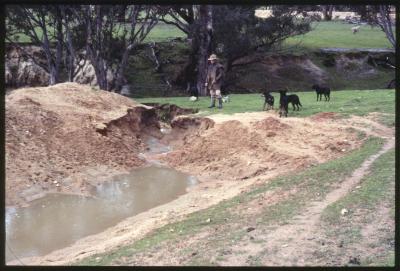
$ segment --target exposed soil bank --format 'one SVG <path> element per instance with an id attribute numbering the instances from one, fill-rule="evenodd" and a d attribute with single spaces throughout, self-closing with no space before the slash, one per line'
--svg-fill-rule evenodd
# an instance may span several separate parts
<path id="1" fill-rule="evenodd" d="M 176 168 L 187 172 L 198 177 L 199 184 L 184 195 L 169 203 L 129 218 L 101 233 L 81 239 L 69 247 L 55 251 L 43 257 L 28 258 L 22 259 L 24 264 L 41 265 L 58 265 L 69 264 L 85 257 L 98 253 L 104 252 L 139 239 L 152 230 L 172 222 L 180 220 L 187 214 L 206 208 L 221 201 L 232 197 L 247 189 L 253 184 L 260 182 L 268 182 L 271 178 L 339 157 L 360 146 L 363 140 L 359 139 L 355 130 L 350 128 L 364 127 L 367 122 L 371 130 L 380 135 L 387 134 L 387 130 L 366 119 L 366 122 L 361 123 L 363 118 L 358 118 L 356 124 L 353 119 L 338 119 L 332 114 L 320 114 L 310 118 L 301 119 L 295 118 L 279 119 L 272 113 L 262 112 L 228 115 L 214 115 L 208 119 L 204 119 L 181 116 L 173 121 L 181 124 L 182 137 L 187 139 L 175 140 L 173 136 L 176 128 L 163 139 L 174 145 L 174 150 L 166 154 L 160 154 L 157 158 L 165 161 Z M 184 123 L 199 123 L 199 129 L 194 129 L 189 125 L 186 130 Z"/>
<path id="2" fill-rule="evenodd" d="M 329 85 L 333 89 L 363 89 L 386 88 L 387 84 L 395 77 L 393 69 L 385 67 L 386 56 L 394 63 L 395 56 L 394 50 L 387 49 L 339 48 L 323 48 L 318 51 L 300 54 L 290 53 L 280 54 L 258 53 L 238 59 L 234 62 L 234 66 L 227 74 L 226 87 L 228 92 L 260 92 L 266 88 L 272 90 L 288 87 L 295 91 L 300 90 L 311 91 L 311 86 L 316 83 Z M 125 94 L 135 96 L 150 95 L 162 96 L 168 87 L 161 78 L 168 78 L 172 82 L 178 82 L 186 61 L 187 51 L 185 41 L 179 41 L 180 46 L 174 46 L 167 42 L 159 43 L 161 55 L 166 56 L 173 53 L 173 60 L 168 57 L 165 66 L 165 71 L 158 76 L 147 78 L 149 72 L 154 69 L 153 64 L 136 59 L 134 67 L 141 66 L 132 73 L 129 66 L 126 74 L 128 79 Z M 42 68 L 23 56 L 20 50 L 8 44 L 5 55 L 5 82 L 7 87 L 14 88 L 26 86 L 48 86 L 49 76 Z M 97 85 L 97 81 L 92 67 L 88 61 L 84 68 L 75 78 L 75 82 L 93 85 Z M 39 47 L 32 45 L 21 45 L 44 64 L 46 62 L 43 51 Z M 179 89 L 180 94 L 184 92 L 182 86 L 174 85 L 173 90 Z M 67 77 L 64 70 L 60 77 Z M 129 85 L 134 85 L 133 89 L 129 90 Z M 130 63 L 135 58 L 131 56 Z M 145 75 L 147 79 L 140 78 Z M 109 74 L 110 81 L 112 76 Z M 369 82 L 365 84 L 361 82 Z"/>
<path id="3" fill-rule="evenodd" d="M 180 130 L 181 137 L 171 136 L 170 144 L 176 146 L 175 150 L 159 158 L 166 161 L 170 166 L 180 170 L 209 178 L 224 180 L 243 180 L 282 168 L 288 168 L 288 170 L 294 170 L 314 165 L 336 157 L 360 146 L 360 142 L 355 133 L 350 133 L 346 128 L 336 123 L 331 116 L 325 117 L 322 123 L 318 117 L 301 119 L 297 118 L 280 119 L 269 113 L 249 113 L 235 114 L 231 116 L 225 115 L 214 115 L 202 120 L 202 129 L 190 130 Z M 195 122 L 193 118 L 183 116 L 174 120 L 171 126 L 177 123 L 183 127 L 185 123 Z"/>
<path id="4" fill-rule="evenodd" d="M 196 113 L 199 111 L 196 109 L 187 108 L 183 108 L 179 107 L 174 104 L 170 104 L 166 103 L 167 104 L 153 103 L 143 103 L 144 105 L 153 107 L 156 111 L 157 115 L 159 119 L 160 120 L 164 122 L 169 122 L 174 119 L 174 117 L 181 115 Z"/>
<path id="5" fill-rule="evenodd" d="M 145 162 L 137 156 L 144 147 L 142 136 L 146 135 L 161 136 L 157 116 L 154 109 L 139 104 L 130 99 L 117 94 L 103 91 L 96 91 L 87 86 L 71 83 L 63 83 L 51 87 L 18 89 L 6 96 L 6 205 L 23 205 L 27 202 L 41 196 L 46 192 L 89 193 L 96 183 L 110 178 L 110 176 L 126 172 L 132 168 L 142 166 Z"/>

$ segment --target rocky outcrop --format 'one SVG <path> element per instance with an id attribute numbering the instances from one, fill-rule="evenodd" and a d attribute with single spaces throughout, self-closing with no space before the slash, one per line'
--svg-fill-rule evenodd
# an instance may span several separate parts
<path id="1" fill-rule="evenodd" d="M 36 64 L 30 59 L 24 56 L 21 50 L 15 47 L 9 47 L 6 49 L 5 62 L 5 81 L 6 87 L 16 88 L 26 86 L 44 86 L 48 85 L 49 79 L 49 75 L 43 68 Z M 41 52 L 40 48 L 36 46 L 25 46 L 25 50 L 30 54 L 34 55 L 39 61 L 44 62 L 44 57 Z"/>
<path id="2" fill-rule="evenodd" d="M 83 61 L 85 60 L 80 60 L 77 66 L 81 66 L 82 67 L 73 79 L 73 81 L 82 84 L 87 84 L 93 86 L 97 86 L 98 84 L 94 67 L 93 66 L 89 60 Z M 114 76 L 111 70 L 107 70 L 107 79 L 108 85 L 112 85 L 114 81 Z"/>

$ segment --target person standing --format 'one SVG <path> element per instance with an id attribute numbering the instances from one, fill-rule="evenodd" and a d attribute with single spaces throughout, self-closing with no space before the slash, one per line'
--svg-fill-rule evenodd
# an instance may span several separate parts
<path id="1" fill-rule="evenodd" d="M 221 87 L 223 83 L 224 77 L 224 68 L 215 54 L 211 54 L 207 61 L 209 61 L 206 80 L 205 87 L 210 91 L 211 101 L 211 105 L 207 108 L 211 108 L 215 107 L 215 99 L 218 99 L 219 103 L 218 108 L 222 110 L 222 104 Z"/>

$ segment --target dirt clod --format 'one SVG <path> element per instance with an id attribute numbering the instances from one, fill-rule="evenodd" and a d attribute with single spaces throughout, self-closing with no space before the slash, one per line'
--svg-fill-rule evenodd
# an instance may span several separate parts
<path id="1" fill-rule="evenodd" d="M 349 262 L 347 263 L 357 265 L 361 265 L 361 263 L 359 257 L 350 257 Z"/>
<path id="2" fill-rule="evenodd" d="M 253 231 L 256 229 L 253 227 L 248 227 L 246 231 L 249 232 Z"/>

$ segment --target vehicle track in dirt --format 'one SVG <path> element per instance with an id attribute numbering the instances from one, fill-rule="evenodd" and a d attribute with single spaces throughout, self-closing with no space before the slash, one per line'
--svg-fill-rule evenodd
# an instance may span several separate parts
<path id="1" fill-rule="evenodd" d="M 318 236 L 318 232 L 322 230 L 319 226 L 322 211 L 331 204 L 337 201 L 352 191 L 352 190 L 360 181 L 363 177 L 367 175 L 372 164 L 375 160 L 395 146 L 395 140 L 393 136 L 387 141 L 379 152 L 370 156 L 363 162 L 361 166 L 354 171 L 351 176 L 339 184 L 337 188 L 327 194 L 323 201 L 314 201 L 309 203 L 309 207 L 299 215 L 295 216 L 287 224 L 265 234 L 259 233 L 257 239 L 265 241 L 261 243 L 257 243 L 244 241 L 237 244 L 231 249 L 240 251 L 240 254 L 233 253 L 232 256 L 225 259 L 224 264 L 231 266 L 246 265 L 246 261 L 249 256 L 260 255 L 262 265 L 269 266 L 300 266 L 313 264 L 307 261 L 321 246 L 320 240 L 310 236 Z"/>

